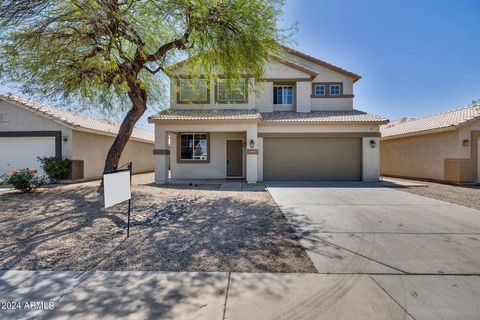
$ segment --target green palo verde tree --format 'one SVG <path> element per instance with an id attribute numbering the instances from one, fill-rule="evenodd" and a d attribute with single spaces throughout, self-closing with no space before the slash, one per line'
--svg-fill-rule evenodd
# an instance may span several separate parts
<path id="1" fill-rule="evenodd" d="M 108 153 L 105 163 L 105 172 L 117 167 L 122 152 L 128 141 L 134 127 L 147 108 L 147 103 L 165 98 L 165 70 L 181 59 L 192 58 L 203 74 L 212 77 L 221 70 L 222 77 L 239 78 L 243 73 L 257 78 L 261 76 L 266 62 L 271 54 L 278 54 L 278 42 L 284 42 L 288 36 L 287 31 L 279 28 L 277 23 L 282 11 L 283 1 L 272 0 L 51 0 L 3 0 L 0 7 L 0 78 L 5 82 L 16 84 L 21 92 L 64 102 L 79 102 L 92 108 L 98 108 L 110 115 L 125 115 L 117 135 Z"/>

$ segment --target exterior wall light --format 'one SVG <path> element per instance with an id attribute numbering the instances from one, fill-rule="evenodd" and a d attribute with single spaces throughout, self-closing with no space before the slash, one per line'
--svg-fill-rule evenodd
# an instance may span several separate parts
<path id="1" fill-rule="evenodd" d="M 250 147 L 250 148 L 254 148 L 255 144 L 254 140 L 252 138 L 249 143 Z"/>
<path id="2" fill-rule="evenodd" d="M 468 139 L 464 139 L 463 142 L 463 146 L 469 146 L 470 145 L 470 141 Z"/>
<path id="3" fill-rule="evenodd" d="M 62 141 L 65 143 L 67 143 L 68 139 L 68 136 L 62 136 Z"/>
<path id="4" fill-rule="evenodd" d="M 374 140 L 370 140 L 370 144 L 371 148 L 375 148 L 376 146 L 376 141 Z"/>

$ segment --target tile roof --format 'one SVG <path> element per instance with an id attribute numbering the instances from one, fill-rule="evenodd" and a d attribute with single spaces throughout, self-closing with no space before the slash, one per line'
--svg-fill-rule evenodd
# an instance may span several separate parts
<path id="1" fill-rule="evenodd" d="M 154 120 L 251 120 L 258 119 L 267 122 L 383 122 L 387 123 L 387 119 L 356 110 L 342 111 L 315 111 L 304 113 L 292 112 L 282 112 L 260 113 L 256 110 L 252 109 L 168 109 L 162 111 L 158 114 L 148 118 Z"/>
<path id="2" fill-rule="evenodd" d="M 389 137 L 403 135 L 416 135 L 435 130 L 450 128 L 454 128 L 476 119 L 480 119 L 480 104 L 474 104 L 467 107 L 461 108 L 416 119 L 414 118 L 404 118 L 381 127 L 382 137 Z"/>
<path id="3" fill-rule="evenodd" d="M 262 113 L 262 119 L 266 122 L 310 122 L 377 122 L 388 123 L 387 119 L 361 111 L 352 109 L 354 110 L 340 111 L 315 111 L 303 113 L 295 112 L 291 111 L 266 113 Z"/>
<path id="4" fill-rule="evenodd" d="M 149 119 L 168 120 L 249 120 L 260 119 L 260 114 L 256 110 L 250 109 L 166 109 L 157 114 L 153 116 L 149 117 Z"/>
<path id="5" fill-rule="evenodd" d="M 73 128 L 74 129 L 87 129 L 98 132 L 100 134 L 117 134 L 121 123 L 114 121 L 97 119 L 92 117 L 76 113 L 62 109 L 49 106 L 11 95 L 0 94 L 0 100 L 7 101 L 48 118 L 52 119 L 54 121 Z M 154 133 L 149 131 L 136 128 L 134 128 L 132 133 L 131 138 L 141 140 L 150 141 L 154 142 Z"/>

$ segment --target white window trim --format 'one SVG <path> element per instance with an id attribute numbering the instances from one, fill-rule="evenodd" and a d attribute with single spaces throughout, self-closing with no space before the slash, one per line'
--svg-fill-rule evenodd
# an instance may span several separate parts
<path id="1" fill-rule="evenodd" d="M 275 96 L 273 98 L 273 105 L 282 106 L 292 106 L 294 105 L 295 97 L 295 86 L 293 85 L 283 85 L 279 84 L 277 85 L 273 85 L 273 88 L 284 87 L 291 87 L 292 89 L 292 102 L 291 104 L 281 103 L 274 103 L 275 99 Z M 275 91 L 274 93 L 273 91 L 273 95 L 275 95 Z"/>
<path id="2" fill-rule="evenodd" d="M 324 84 L 315 84 L 314 87 L 314 95 L 319 96 L 325 96 L 326 94 L 326 85 Z M 323 94 L 317 94 L 317 87 L 323 87 Z"/>
<path id="3" fill-rule="evenodd" d="M 341 85 L 337 84 L 333 84 L 329 85 L 329 92 L 330 96 L 340 96 L 341 94 Z M 337 87 L 339 88 L 338 93 L 333 94 L 332 91 L 332 87 Z"/>

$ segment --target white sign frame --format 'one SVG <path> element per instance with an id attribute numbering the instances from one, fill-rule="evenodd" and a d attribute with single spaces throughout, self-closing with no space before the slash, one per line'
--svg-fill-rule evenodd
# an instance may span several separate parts
<path id="1" fill-rule="evenodd" d="M 104 207 L 108 208 L 120 203 L 131 199 L 131 170 L 122 170 L 115 172 L 111 173 L 107 173 L 103 175 L 104 190 Z"/>

